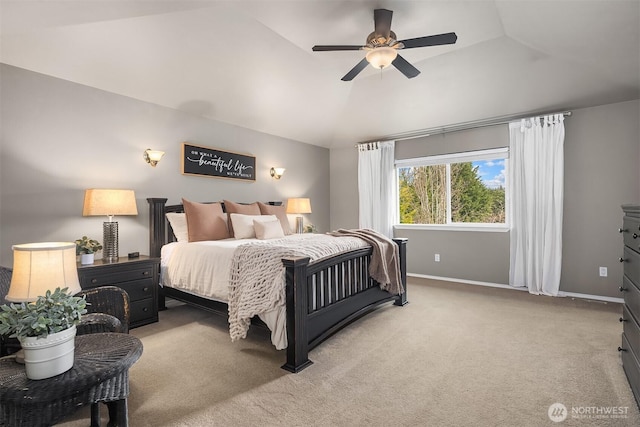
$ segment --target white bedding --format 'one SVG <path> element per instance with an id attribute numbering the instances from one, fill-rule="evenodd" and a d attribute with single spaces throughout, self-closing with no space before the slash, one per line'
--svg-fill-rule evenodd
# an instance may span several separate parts
<path id="1" fill-rule="evenodd" d="M 161 257 L 161 285 L 178 289 L 202 297 L 228 303 L 229 299 L 230 273 L 236 249 L 242 244 L 265 242 L 257 239 L 225 239 L 225 240 L 184 243 L 175 242 L 162 246 Z M 271 331 L 271 341 L 277 349 L 283 349 L 287 347 L 286 327 L 286 307 L 283 305 L 270 311 L 257 313 Z M 313 253 L 305 254 L 315 260 L 318 254 L 314 253 L 311 242 L 315 235 L 296 234 L 276 240 L 281 241 L 290 240 L 292 245 L 302 245 Z M 335 251 L 350 249 L 367 246 L 363 240 L 352 237 L 340 237 L 341 245 L 336 245 Z"/>

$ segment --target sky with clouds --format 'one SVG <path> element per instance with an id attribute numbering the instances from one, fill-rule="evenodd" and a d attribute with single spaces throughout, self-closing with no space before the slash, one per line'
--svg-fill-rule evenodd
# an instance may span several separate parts
<path id="1" fill-rule="evenodd" d="M 476 161 L 472 162 L 473 168 L 478 167 L 478 174 L 485 185 L 490 188 L 497 188 L 504 187 L 505 183 L 505 160 L 501 159 L 496 160 Z"/>

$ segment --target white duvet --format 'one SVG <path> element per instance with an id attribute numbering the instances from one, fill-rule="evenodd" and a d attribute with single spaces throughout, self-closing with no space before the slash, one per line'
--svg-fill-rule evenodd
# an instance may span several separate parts
<path id="1" fill-rule="evenodd" d="M 235 249 L 240 245 L 259 240 L 255 239 L 225 239 L 225 240 L 184 243 L 175 242 L 162 246 L 161 257 L 161 285 L 178 289 L 205 298 L 228 303 L 230 269 Z M 272 311 L 258 315 L 270 329 L 272 343 L 278 349 L 283 349 L 287 347 L 286 326 L 286 307 L 280 307 Z"/>

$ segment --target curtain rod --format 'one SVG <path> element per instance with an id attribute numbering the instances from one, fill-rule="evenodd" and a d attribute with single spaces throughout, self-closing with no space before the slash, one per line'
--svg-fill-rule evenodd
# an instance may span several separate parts
<path id="1" fill-rule="evenodd" d="M 513 121 L 533 117 L 561 114 L 565 117 L 571 117 L 572 111 L 564 111 L 562 112 L 519 115 L 505 116 L 482 120 L 467 122 L 455 125 L 437 127 L 415 131 L 386 136 L 378 139 L 359 142 L 354 146 L 357 147 L 362 144 L 376 142 L 395 141 L 442 134 L 477 128 L 492 126 L 496 125 L 507 124 Z"/>

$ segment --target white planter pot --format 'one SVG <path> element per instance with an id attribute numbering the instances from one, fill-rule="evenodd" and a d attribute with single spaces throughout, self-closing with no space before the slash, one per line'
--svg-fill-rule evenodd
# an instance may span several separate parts
<path id="1" fill-rule="evenodd" d="M 93 253 L 89 254 L 81 254 L 81 264 L 85 265 L 88 264 L 93 264 L 94 262 L 94 258 L 95 254 Z"/>
<path id="2" fill-rule="evenodd" d="M 70 328 L 60 332 L 48 335 L 47 338 L 42 338 L 28 337 L 20 339 L 21 346 L 24 352 L 24 359 L 27 378 L 35 380 L 49 378 L 65 372 L 73 367 L 74 361 L 75 338 L 76 334 L 76 327 L 75 325 Z"/>

